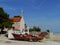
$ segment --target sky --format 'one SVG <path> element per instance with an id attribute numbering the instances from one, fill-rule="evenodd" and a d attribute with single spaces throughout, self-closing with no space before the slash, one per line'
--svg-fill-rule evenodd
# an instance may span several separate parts
<path id="1" fill-rule="evenodd" d="M 24 15 L 23 15 L 25 22 L 27 25 L 28 26 L 30 27 L 35 26 L 39 26 L 42 30 L 43 31 L 47 31 L 45 30 L 50 29 L 50 31 L 55 32 L 59 32 L 60 34 L 60 0 L 0 0 L 0 7 L 2 7 L 6 13 L 8 13 L 10 16 L 11 19 L 14 15 L 15 16 L 21 15 L 21 10 L 25 11 L 24 12 Z"/>

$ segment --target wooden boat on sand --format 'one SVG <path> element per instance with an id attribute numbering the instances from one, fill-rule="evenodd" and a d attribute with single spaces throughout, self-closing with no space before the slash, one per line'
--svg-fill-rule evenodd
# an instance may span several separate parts
<path id="1" fill-rule="evenodd" d="M 16 40 L 20 40 L 31 41 L 39 41 L 44 39 L 44 38 L 47 34 L 47 32 L 41 32 L 38 36 L 34 36 L 29 34 L 21 35 L 23 34 L 13 34 L 13 35 Z"/>

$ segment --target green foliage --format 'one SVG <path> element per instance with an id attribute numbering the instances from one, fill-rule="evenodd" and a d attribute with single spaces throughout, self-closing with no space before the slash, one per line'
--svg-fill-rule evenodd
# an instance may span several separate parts
<path id="1" fill-rule="evenodd" d="M 21 17 L 19 16 L 13 16 L 16 17 Z"/>
<path id="2" fill-rule="evenodd" d="M 12 22 L 2 22 L 2 25 L 4 25 L 4 27 L 9 28 L 13 27 L 12 26 Z"/>
<path id="3" fill-rule="evenodd" d="M 33 28 L 35 32 L 36 30 L 38 32 L 42 30 L 38 27 L 34 26 Z"/>
<path id="4" fill-rule="evenodd" d="M 30 32 L 34 31 L 33 28 L 30 28 L 29 31 Z"/>
<path id="5" fill-rule="evenodd" d="M 49 28 L 48 30 L 47 28 L 47 32 L 50 32 Z"/>
<path id="6" fill-rule="evenodd" d="M 0 26 L 3 31 L 2 27 L 3 29 L 4 27 L 8 28 L 12 27 L 13 22 L 9 19 L 9 14 L 5 13 L 3 9 L 4 8 L 0 8 Z"/>
<path id="7" fill-rule="evenodd" d="M 3 13 L 4 13 L 4 12 L 3 8 L 0 8 L 0 14 Z"/>
<path id="8" fill-rule="evenodd" d="M 34 31 L 39 32 L 41 31 L 41 28 L 34 26 L 34 27 L 29 29 L 30 32 Z"/>

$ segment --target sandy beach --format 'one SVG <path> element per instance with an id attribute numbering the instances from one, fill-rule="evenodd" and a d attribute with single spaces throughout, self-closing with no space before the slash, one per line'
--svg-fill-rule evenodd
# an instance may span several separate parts
<path id="1" fill-rule="evenodd" d="M 54 36 L 51 40 L 58 42 L 60 42 L 60 34 L 54 34 Z"/>
<path id="2" fill-rule="evenodd" d="M 9 40 L 8 38 L 3 35 L 0 35 L 0 45 L 38 45 L 36 44 L 41 45 L 60 45 L 60 37 L 59 39 L 60 35 L 60 34 L 55 34 L 55 37 L 52 39 L 44 40 L 41 42 L 34 42 L 22 41 L 13 40 Z"/>
<path id="3" fill-rule="evenodd" d="M 15 42 L 11 43 L 13 42 L 9 43 L 0 43 L 0 45 L 38 45 L 36 44 L 41 45 L 60 45 L 60 43 L 51 41 L 39 42 L 30 42 L 18 41 L 20 42 Z"/>

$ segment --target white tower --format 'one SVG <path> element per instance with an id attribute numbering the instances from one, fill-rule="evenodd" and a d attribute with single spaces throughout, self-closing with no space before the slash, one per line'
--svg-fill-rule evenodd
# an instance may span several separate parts
<path id="1" fill-rule="evenodd" d="M 20 29 L 21 33 L 23 33 L 25 29 L 25 24 L 23 16 L 24 14 L 23 10 L 21 10 L 20 14 L 21 18 L 20 25 Z"/>
<path id="2" fill-rule="evenodd" d="M 26 28 L 25 30 L 25 24 L 23 14 L 24 16 L 24 12 L 25 11 L 21 10 L 21 15 L 20 16 L 22 17 L 20 22 L 20 26 L 21 34 L 25 34 L 25 33 L 29 34 L 29 28 L 27 28 L 27 32 L 25 32 Z"/>

